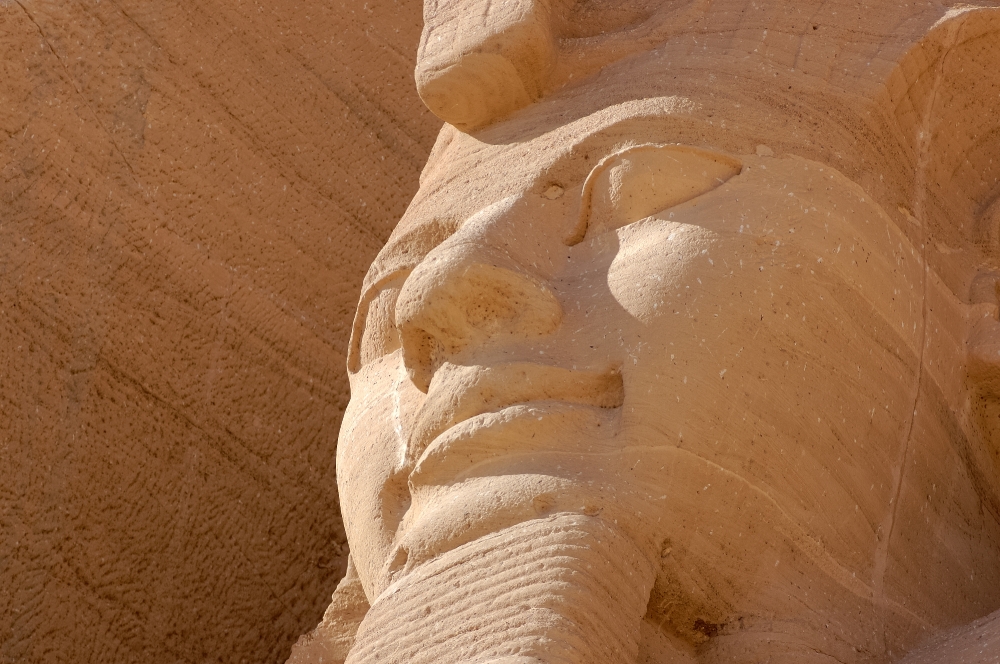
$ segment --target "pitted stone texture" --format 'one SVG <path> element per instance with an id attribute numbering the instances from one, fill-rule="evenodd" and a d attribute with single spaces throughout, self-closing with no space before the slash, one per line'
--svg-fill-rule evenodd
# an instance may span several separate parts
<path id="1" fill-rule="evenodd" d="M 1000 664 L 1000 611 L 966 626 L 962 626 L 936 638 L 932 642 L 903 659 L 899 664 Z"/>
<path id="2" fill-rule="evenodd" d="M 0 469 L 0 662 L 272 662 L 284 660 L 294 639 L 318 621 L 346 564 L 334 475 L 335 437 L 347 395 L 343 356 L 361 276 L 408 202 L 439 124 L 421 105 L 410 82 L 420 26 L 420 4 L 395 1 L 271 3 L 241 2 L 58 2 L 18 0 L 0 2 Z"/>

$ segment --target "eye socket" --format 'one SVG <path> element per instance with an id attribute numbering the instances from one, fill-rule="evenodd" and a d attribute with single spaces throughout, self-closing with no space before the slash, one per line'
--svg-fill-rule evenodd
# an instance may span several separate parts
<path id="1" fill-rule="evenodd" d="M 643 145 L 627 148 L 605 158 L 592 170 L 583 187 L 580 221 L 567 243 L 571 245 L 580 241 L 586 236 L 614 230 L 700 196 L 721 185 L 741 171 L 742 161 L 722 154 L 685 146 L 667 145 Z"/>
<path id="2" fill-rule="evenodd" d="M 401 341 L 395 319 L 395 307 L 404 282 L 410 271 L 406 269 L 371 289 L 359 305 L 354 322 L 348 355 L 348 370 L 352 373 L 356 372 L 366 365 L 401 348 Z"/>
<path id="3" fill-rule="evenodd" d="M 395 286 L 382 289 L 369 303 L 363 329 L 358 346 L 360 366 L 365 366 L 371 362 L 391 353 L 400 347 L 400 337 L 395 324 L 395 309 L 396 301 L 401 290 L 400 286 Z"/>

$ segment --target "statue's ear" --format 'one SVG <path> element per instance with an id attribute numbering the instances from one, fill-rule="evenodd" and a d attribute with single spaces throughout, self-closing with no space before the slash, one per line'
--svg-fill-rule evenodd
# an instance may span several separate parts
<path id="1" fill-rule="evenodd" d="M 999 206 L 994 204 L 1000 196 L 1000 8 L 962 7 L 949 10 L 901 60 L 887 82 L 887 111 L 891 114 L 909 164 L 885 165 L 885 169 L 905 172 L 899 187 L 903 199 L 897 204 L 910 220 L 923 225 L 923 236 L 931 247 L 945 247 L 955 251 L 973 247 L 1000 264 Z"/>

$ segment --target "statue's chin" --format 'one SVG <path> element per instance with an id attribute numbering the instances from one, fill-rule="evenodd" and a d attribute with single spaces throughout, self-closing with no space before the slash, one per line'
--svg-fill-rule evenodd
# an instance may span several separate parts
<path id="1" fill-rule="evenodd" d="M 391 585 L 374 601 L 359 630 L 347 664 L 389 663 L 440 664 L 479 662 L 517 663 L 570 661 L 582 664 L 635 661 L 639 653 L 640 627 L 656 571 L 649 559 L 617 527 L 600 517 L 563 513 L 525 521 L 462 545 L 417 568 Z"/>

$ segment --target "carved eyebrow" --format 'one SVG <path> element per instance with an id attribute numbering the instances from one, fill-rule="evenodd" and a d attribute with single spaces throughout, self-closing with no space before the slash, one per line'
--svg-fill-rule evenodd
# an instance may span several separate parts
<path id="1" fill-rule="evenodd" d="M 684 145 L 652 143 L 625 147 L 605 156 L 588 174 L 581 193 L 579 221 L 565 241 L 568 246 L 575 245 L 584 239 L 588 231 L 593 205 L 593 191 L 596 183 L 612 164 L 631 154 L 655 152 L 662 161 L 658 166 L 659 175 L 663 178 L 661 194 L 652 200 L 649 209 L 642 209 L 638 218 L 633 221 L 691 200 L 719 186 L 742 171 L 742 161 L 725 154 Z M 701 175 L 693 177 L 690 172 L 693 169 L 702 171 Z"/>

